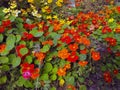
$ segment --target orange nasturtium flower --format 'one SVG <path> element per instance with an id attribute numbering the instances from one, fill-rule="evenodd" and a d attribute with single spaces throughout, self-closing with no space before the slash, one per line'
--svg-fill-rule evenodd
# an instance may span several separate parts
<path id="1" fill-rule="evenodd" d="M 91 55 L 92 53 L 92 58 L 95 62 L 96 61 L 100 60 L 100 53 L 96 51 L 92 51 Z"/>
<path id="2" fill-rule="evenodd" d="M 65 76 L 66 74 L 66 70 L 62 68 L 59 68 L 57 72 L 58 76 Z"/>
<path id="3" fill-rule="evenodd" d="M 38 68 L 34 69 L 34 70 L 31 76 L 32 79 L 35 79 L 40 76 L 39 75 L 40 70 L 41 69 Z"/>
<path id="4" fill-rule="evenodd" d="M 53 41 L 52 40 L 49 40 L 42 42 L 42 45 L 47 45 L 45 44 L 53 45 Z"/>
<path id="5" fill-rule="evenodd" d="M 45 58 L 45 54 L 41 52 L 35 52 L 34 54 L 35 58 L 36 56 L 38 60 L 41 61 Z"/>
<path id="6" fill-rule="evenodd" d="M 68 46 L 71 51 L 76 51 L 78 49 L 78 45 L 75 43 L 73 44 L 71 44 Z"/>
<path id="7" fill-rule="evenodd" d="M 54 28 L 54 31 L 57 31 L 61 29 L 62 24 L 53 24 Z"/>
<path id="8" fill-rule="evenodd" d="M 6 47 L 6 45 L 5 44 L 1 44 L 0 47 L 0 53 L 4 51 Z"/>
<path id="9" fill-rule="evenodd" d="M 69 85 L 68 84 L 67 89 L 73 90 L 76 90 L 75 86 L 71 85 Z"/>
<path id="10" fill-rule="evenodd" d="M 66 64 L 64 67 L 65 71 L 66 70 L 71 68 L 71 64 Z"/>
<path id="11" fill-rule="evenodd" d="M 86 61 L 79 61 L 78 64 L 83 67 L 84 67 L 89 63 Z"/>
<path id="12" fill-rule="evenodd" d="M 87 46 L 90 46 L 90 40 L 86 37 L 82 37 L 82 43 Z"/>
<path id="13" fill-rule="evenodd" d="M 63 50 L 58 51 L 58 57 L 62 58 L 60 59 L 64 59 L 69 58 L 67 57 L 71 54 L 67 52 L 69 51 L 66 49 L 61 49 Z"/>

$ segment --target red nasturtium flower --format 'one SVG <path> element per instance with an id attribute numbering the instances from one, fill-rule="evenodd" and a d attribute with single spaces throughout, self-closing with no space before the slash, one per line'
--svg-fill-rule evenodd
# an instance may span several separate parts
<path id="1" fill-rule="evenodd" d="M 118 12 L 119 14 L 120 12 L 120 6 L 117 6 L 116 8 Z"/>
<path id="2" fill-rule="evenodd" d="M 30 64 L 26 62 L 26 63 L 21 64 L 22 70 L 22 76 L 26 79 L 33 78 L 31 79 L 36 79 L 39 75 L 39 69 L 38 68 L 34 68 L 34 64 Z"/>
<path id="3" fill-rule="evenodd" d="M 37 26 L 35 24 L 31 24 L 25 23 L 24 26 L 24 28 L 31 30 Z"/>
<path id="4" fill-rule="evenodd" d="M 92 51 L 91 56 L 92 54 L 92 58 L 95 62 L 96 61 L 100 60 L 100 53 L 96 51 Z"/>
<path id="5" fill-rule="evenodd" d="M 87 49 L 82 49 L 84 50 L 80 50 L 80 53 L 83 54 L 87 54 Z"/>
<path id="6" fill-rule="evenodd" d="M 113 72 L 116 76 L 119 72 L 118 69 L 114 69 Z"/>
<path id="7" fill-rule="evenodd" d="M 78 49 L 78 45 L 75 43 L 73 44 L 71 44 L 68 46 L 71 51 L 76 51 Z"/>
<path id="8" fill-rule="evenodd" d="M 70 36 L 64 36 L 66 37 L 62 37 L 61 40 L 61 41 L 66 43 L 67 44 L 71 43 L 72 40 Z"/>
<path id="9" fill-rule="evenodd" d="M 115 31 L 116 33 L 120 33 L 120 28 L 116 28 Z"/>
<path id="10" fill-rule="evenodd" d="M 71 62 L 76 62 L 78 59 L 79 58 L 76 54 L 76 52 L 73 52 L 68 56 L 67 60 Z"/>
<path id="11" fill-rule="evenodd" d="M 11 21 L 9 20 L 5 20 L 3 21 L 2 22 L 2 26 L 7 27 L 11 25 Z"/>
<path id="12" fill-rule="evenodd" d="M 115 46 L 117 44 L 117 40 L 116 39 L 111 37 L 108 37 L 104 39 L 109 43 L 110 46 Z"/>
<path id="13" fill-rule="evenodd" d="M 28 33 L 29 32 L 24 32 L 23 35 L 22 39 L 25 40 L 29 40 L 33 38 L 33 35 Z"/>
<path id="14" fill-rule="evenodd" d="M 5 30 L 6 29 L 2 26 L 0 26 L 0 33 L 3 33 Z"/>
<path id="15" fill-rule="evenodd" d="M 111 83 L 112 82 L 112 78 L 109 71 L 105 71 L 103 75 L 104 79 L 107 83 Z"/>
<path id="16" fill-rule="evenodd" d="M 0 47 L 0 53 L 4 51 L 6 47 L 6 45 L 5 44 L 1 44 Z"/>

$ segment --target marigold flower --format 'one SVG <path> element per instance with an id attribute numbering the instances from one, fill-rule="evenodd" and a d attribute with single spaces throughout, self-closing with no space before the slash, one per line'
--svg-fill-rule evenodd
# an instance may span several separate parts
<path id="1" fill-rule="evenodd" d="M 86 61 L 79 61 L 78 64 L 83 67 L 84 67 L 89 63 Z"/>
<path id="2" fill-rule="evenodd" d="M 66 71 L 62 68 L 59 68 L 57 72 L 58 76 L 65 76 L 66 75 Z"/>
<path id="3" fill-rule="evenodd" d="M 1 53 L 5 50 L 6 46 L 5 44 L 1 44 L 0 47 L 0 53 Z"/>
<path id="4" fill-rule="evenodd" d="M 92 51 L 91 55 L 92 53 L 92 58 L 95 62 L 96 61 L 100 60 L 100 53 L 96 51 Z"/>
<path id="5" fill-rule="evenodd" d="M 69 51 L 68 50 L 64 48 L 65 49 L 63 49 L 59 51 L 58 52 L 58 57 L 62 58 L 60 59 L 64 59 L 69 58 L 67 57 L 71 54 L 67 52 Z"/>
<path id="6" fill-rule="evenodd" d="M 75 43 L 73 44 L 71 44 L 68 46 L 71 51 L 76 51 L 78 49 L 78 45 Z"/>

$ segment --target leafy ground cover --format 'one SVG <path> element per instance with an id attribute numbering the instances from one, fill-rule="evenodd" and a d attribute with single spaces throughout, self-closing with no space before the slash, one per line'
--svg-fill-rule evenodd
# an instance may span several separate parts
<path id="1" fill-rule="evenodd" d="M 16 0 L 18 1 L 12 0 L 14 1 L 8 1 L 8 4 L 3 2 L 0 8 L 0 89 L 5 90 L 12 90 L 16 89 L 18 90 L 25 89 L 30 90 L 34 89 L 39 90 L 120 90 L 120 84 L 119 86 L 120 80 L 120 6 L 115 6 L 113 0 L 103 1 L 105 4 L 102 3 L 102 1 L 98 3 L 98 0 L 94 0 L 86 4 L 101 4 L 103 8 L 100 7 L 93 10 L 88 8 L 87 9 L 82 6 L 86 1 L 82 1 L 80 6 L 74 7 L 69 7 L 68 3 L 61 0 L 55 0 L 57 1 L 49 0 Z"/>

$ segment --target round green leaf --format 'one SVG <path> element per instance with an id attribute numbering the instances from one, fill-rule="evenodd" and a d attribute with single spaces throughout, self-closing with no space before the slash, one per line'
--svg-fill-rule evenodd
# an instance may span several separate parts
<path id="1" fill-rule="evenodd" d="M 86 60 L 87 56 L 84 54 L 80 54 L 80 60 Z"/>
<path id="2" fill-rule="evenodd" d="M 48 74 L 42 74 L 40 77 L 40 79 L 45 81 L 49 79 L 49 78 Z"/>
<path id="3" fill-rule="evenodd" d="M 0 64 L 6 63 L 10 62 L 9 61 L 8 57 L 0 57 Z"/>
<path id="4" fill-rule="evenodd" d="M 4 35 L 0 34 L 0 42 L 2 42 L 4 37 L 2 36 Z"/>
<path id="5" fill-rule="evenodd" d="M 47 73 L 51 71 L 53 67 L 51 63 L 46 63 L 44 66 L 44 72 Z"/>
<path id="6" fill-rule="evenodd" d="M 26 48 L 22 48 L 21 50 L 20 48 L 20 52 L 22 55 L 26 55 L 28 53 L 28 49 Z"/>
<path id="7" fill-rule="evenodd" d="M 50 76 L 50 79 L 54 81 L 57 79 L 57 76 L 58 75 L 54 74 Z"/>
<path id="8" fill-rule="evenodd" d="M 1 77 L 0 78 L 0 85 L 6 83 L 7 77 L 5 76 Z"/>
<path id="9" fill-rule="evenodd" d="M 14 60 L 12 62 L 12 66 L 15 67 L 19 66 L 21 62 L 21 58 L 19 57 L 18 57 L 14 58 Z"/>
<path id="10" fill-rule="evenodd" d="M 80 90 L 87 90 L 87 87 L 85 85 L 81 85 L 79 89 Z"/>

